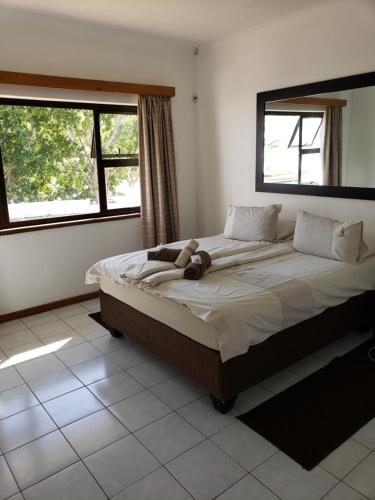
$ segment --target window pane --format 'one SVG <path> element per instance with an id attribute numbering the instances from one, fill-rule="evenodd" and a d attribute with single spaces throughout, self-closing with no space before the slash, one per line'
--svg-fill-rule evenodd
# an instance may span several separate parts
<path id="1" fill-rule="evenodd" d="M 115 209 L 133 207 L 140 207 L 140 190 L 139 167 L 114 167 L 105 169 L 106 176 L 107 206 L 108 210 Z"/>
<path id="2" fill-rule="evenodd" d="M 322 122 L 322 118 L 318 117 L 303 117 L 302 140 L 302 147 L 320 147 L 320 137 L 319 130 Z"/>
<path id="3" fill-rule="evenodd" d="M 298 148 L 289 148 L 289 142 L 300 116 L 286 115 L 265 115 L 265 135 L 264 158 L 264 182 L 281 183 L 298 183 Z"/>
<path id="4" fill-rule="evenodd" d="M 301 184 L 305 184 L 322 185 L 324 180 L 322 178 L 323 172 L 321 154 L 319 153 L 311 153 L 302 155 L 301 174 Z"/>
<path id="5" fill-rule="evenodd" d="M 10 222 L 99 212 L 97 176 L 95 160 L 90 157 L 93 126 L 93 115 L 91 111 L 85 110 L 23 106 L 0 105 L 0 145 L 2 154 Z"/>
<path id="6" fill-rule="evenodd" d="M 120 114 L 100 114 L 102 154 L 105 159 L 105 157 L 122 158 L 137 157 L 138 153 L 138 115 Z"/>

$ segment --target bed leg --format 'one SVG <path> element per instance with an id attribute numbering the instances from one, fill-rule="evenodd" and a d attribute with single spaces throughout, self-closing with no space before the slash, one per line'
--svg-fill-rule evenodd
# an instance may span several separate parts
<path id="1" fill-rule="evenodd" d="M 219 399 L 212 395 L 210 395 L 213 405 L 215 409 L 216 410 L 221 413 L 224 414 L 230 411 L 233 407 L 236 400 L 237 396 L 235 396 L 227 400 L 223 401 Z"/>
<path id="2" fill-rule="evenodd" d="M 111 336 L 116 337 L 123 337 L 123 334 L 116 329 L 111 327 L 107 326 L 108 331 L 110 332 Z"/>

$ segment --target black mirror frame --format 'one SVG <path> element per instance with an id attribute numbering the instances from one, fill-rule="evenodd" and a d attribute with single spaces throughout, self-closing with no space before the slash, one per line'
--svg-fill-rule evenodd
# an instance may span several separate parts
<path id="1" fill-rule="evenodd" d="M 264 192 L 318 196 L 371 200 L 375 200 L 375 188 L 336 186 L 323 186 L 268 183 L 263 183 L 264 149 L 264 124 L 265 108 L 266 102 L 306 96 L 317 94 L 360 88 L 371 86 L 375 86 L 375 72 L 368 73 L 334 79 L 270 91 L 262 92 L 257 94 L 257 126 L 256 149 L 256 192 Z"/>

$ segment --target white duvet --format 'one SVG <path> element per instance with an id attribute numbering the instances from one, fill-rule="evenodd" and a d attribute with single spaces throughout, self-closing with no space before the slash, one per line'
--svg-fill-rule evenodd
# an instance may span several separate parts
<path id="1" fill-rule="evenodd" d="M 210 272 L 197 281 L 178 279 L 169 280 L 142 292 L 156 295 L 163 300 L 175 302 L 184 306 L 194 315 L 213 327 L 217 335 L 217 343 L 223 361 L 247 352 L 250 346 L 262 342 L 272 335 L 286 328 L 320 313 L 324 310 L 339 304 L 351 297 L 375 288 L 375 257 L 370 257 L 360 264 L 348 264 L 337 261 L 295 252 L 289 244 L 254 244 L 253 248 L 246 242 L 225 239 L 221 236 L 200 239 L 200 248 L 211 252 L 221 252 L 216 262 L 235 261 L 235 265 Z M 146 252 L 142 251 L 102 260 L 87 271 L 87 283 L 98 282 L 104 277 L 118 284 L 125 284 L 121 276 L 129 265 L 138 265 L 146 260 Z M 183 241 L 169 246 L 181 249 Z"/>

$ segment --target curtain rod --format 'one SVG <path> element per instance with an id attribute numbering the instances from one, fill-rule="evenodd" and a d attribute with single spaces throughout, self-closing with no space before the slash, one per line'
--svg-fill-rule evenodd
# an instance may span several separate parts
<path id="1" fill-rule="evenodd" d="M 347 104 L 347 100 L 343 99 L 324 98 L 312 97 L 295 97 L 297 98 L 292 98 L 274 101 L 271 102 L 274 104 L 285 104 L 308 105 L 315 105 L 328 106 L 345 107 Z"/>
<path id="2" fill-rule="evenodd" d="M 146 84 L 129 83 L 101 80 L 74 78 L 58 76 L 33 74 L 7 71 L 0 71 L 0 84 L 22 85 L 27 86 L 50 88 L 55 88 L 73 90 L 112 92 L 142 95 L 150 95 L 175 97 L 175 87 Z"/>

